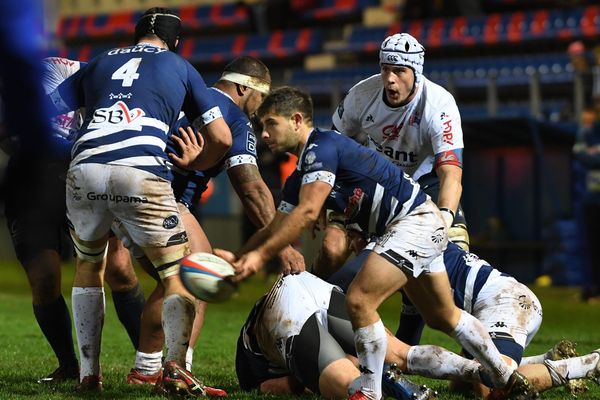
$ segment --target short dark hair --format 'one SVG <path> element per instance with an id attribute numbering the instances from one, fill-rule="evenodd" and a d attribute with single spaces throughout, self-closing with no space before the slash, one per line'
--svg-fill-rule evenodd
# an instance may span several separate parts
<path id="1" fill-rule="evenodd" d="M 241 56 L 236 58 L 227 64 L 224 69 L 224 72 L 232 72 L 241 74 L 256 78 L 270 85 L 271 83 L 271 77 L 269 69 L 261 60 L 251 56 Z"/>
<path id="2" fill-rule="evenodd" d="M 283 86 L 271 92 L 263 101 L 256 113 L 260 119 L 269 111 L 281 116 L 290 117 L 296 112 L 300 112 L 307 123 L 307 125 L 312 126 L 313 116 L 313 103 L 310 95 L 297 88 L 287 86 Z"/>
<path id="3" fill-rule="evenodd" d="M 138 21 L 135 28 L 134 40 L 136 44 L 144 37 L 155 36 L 164 41 L 171 52 L 176 50 L 176 44 L 181 32 L 181 20 L 177 14 L 168 8 L 154 7 L 147 10 Z"/>

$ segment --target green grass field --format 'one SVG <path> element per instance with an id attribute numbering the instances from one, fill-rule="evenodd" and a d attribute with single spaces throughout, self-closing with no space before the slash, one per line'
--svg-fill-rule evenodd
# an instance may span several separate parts
<path id="1" fill-rule="evenodd" d="M 50 388 L 36 383 L 37 378 L 53 370 L 56 366 L 52 352 L 42 335 L 33 316 L 28 288 L 23 271 L 14 263 L 0 263 L 2 277 L 0 284 L 0 399 L 17 399 L 28 398 L 51 399 L 80 398 L 73 390 L 72 383 Z M 243 285 L 238 296 L 226 304 L 210 306 L 194 359 L 194 373 L 202 378 L 207 384 L 227 389 L 231 399 L 250 399 L 260 397 L 255 393 L 243 393 L 238 390 L 234 367 L 235 342 L 240 328 L 255 300 L 268 289 L 272 280 L 266 281 L 257 277 Z M 577 289 L 559 288 L 533 288 L 544 306 L 544 322 L 534 341 L 526 351 L 527 355 L 544 352 L 561 338 L 568 338 L 578 343 L 579 352 L 587 352 L 600 347 L 600 305 L 591 306 L 579 303 Z M 135 352 L 117 318 L 108 294 L 107 313 L 103 336 L 102 359 L 105 392 L 102 398 L 111 399 L 153 399 L 161 397 L 152 393 L 150 388 L 125 385 L 125 378 L 134 361 Z M 399 307 L 399 298 L 392 298 L 382 307 L 381 311 L 385 324 L 393 330 L 396 326 Z M 426 330 L 423 342 L 439 344 L 455 351 L 459 348 L 451 339 L 442 334 Z M 449 394 L 445 382 L 415 378 L 419 382 L 425 383 L 439 392 L 442 399 L 458 399 L 463 397 Z M 65 267 L 63 283 L 65 298 L 70 302 L 70 286 L 74 267 Z M 551 399 L 568 399 L 572 397 L 559 388 L 544 393 L 541 397 Z M 590 391 L 579 397 L 583 399 L 600 399 L 600 387 L 590 383 Z M 153 283 L 141 272 L 143 285 L 147 294 Z M 265 397 L 271 399 L 279 398 L 273 396 Z"/>

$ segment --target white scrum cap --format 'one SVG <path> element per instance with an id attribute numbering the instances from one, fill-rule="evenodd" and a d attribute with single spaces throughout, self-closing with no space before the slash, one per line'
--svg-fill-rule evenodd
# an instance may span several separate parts
<path id="1" fill-rule="evenodd" d="M 423 70 L 425 49 L 414 37 L 406 33 L 400 33 L 387 37 L 382 43 L 380 49 L 380 64 L 388 64 L 406 66 L 414 70 L 416 82 L 420 82 Z"/>

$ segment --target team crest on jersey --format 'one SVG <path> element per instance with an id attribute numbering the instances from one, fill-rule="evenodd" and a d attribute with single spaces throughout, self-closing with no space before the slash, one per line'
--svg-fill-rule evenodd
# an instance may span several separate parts
<path id="1" fill-rule="evenodd" d="M 307 153 L 305 157 L 305 163 L 308 164 L 313 164 L 316 159 L 316 154 L 312 151 L 311 151 Z"/>
<path id="2" fill-rule="evenodd" d="M 107 108 L 100 108 L 94 111 L 91 121 L 88 126 L 88 129 L 98 129 L 108 127 L 126 126 L 134 122 L 139 118 L 144 116 L 145 112 L 139 108 L 129 109 L 127 105 L 121 101 L 118 102 Z"/>

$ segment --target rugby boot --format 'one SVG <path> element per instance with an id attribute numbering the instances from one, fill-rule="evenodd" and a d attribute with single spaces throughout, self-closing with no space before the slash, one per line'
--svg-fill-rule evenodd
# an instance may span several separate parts
<path id="1" fill-rule="evenodd" d="M 360 390 L 358 390 L 353 394 L 348 397 L 348 400 L 373 400 L 365 394 Z"/>
<path id="2" fill-rule="evenodd" d="M 164 365 L 162 378 L 156 385 L 157 390 L 169 397 L 189 399 L 207 396 L 204 385 L 188 371 L 184 368 L 179 366 L 175 361 L 167 361 Z"/>
<path id="3" fill-rule="evenodd" d="M 101 393 L 103 390 L 102 381 L 102 377 L 97 375 L 90 375 L 83 377 L 80 383 L 76 386 L 76 390 L 81 393 L 94 393 L 92 392 Z"/>
<path id="4" fill-rule="evenodd" d="M 138 369 L 132 368 L 130 372 L 127 376 L 126 383 L 134 385 L 141 385 L 145 384 L 154 385 L 160 380 L 162 379 L 162 369 L 153 374 L 148 375 L 142 374 Z"/>
<path id="5" fill-rule="evenodd" d="M 577 344 L 565 339 L 561 339 L 558 343 L 554 345 L 550 352 L 550 360 L 554 361 L 568 358 L 577 357 L 578 355 L 576 348 Z"/>
<path id="6" fill-rule="evenodd" d="M 539 398 L 539 394 L 527 378 L 517 371 L 515 370 L 512 374 L 507 384 L 504 389 L 508 400 L 530 400 Z"/>
<path id="7" fill-rule="evenodd" d="M 79 368 L 76 364 L 71 366 L 60 366 L 50 374 L 48 376 L 38 379 L 37 383 L 41 384 L 45 384 L 60 383 L 71 380 L 77 380 L 79 377 Z"/>
<path id="8" fill-rule="evenodd" d="M 576 349 L 577 344 L 565 339 L 561 339 L 552 349 L 550 353 L 550 359 L 553 361 L 569 358 L 576 357 L 579 355 Z M 588 389 L 587 383 L 585 379 L 573 379 L 567 381 L 564 385 L 565 390 L 572 395 L 576 396 L 586 392 Z"/>
<path id="9" fill-rule="evenodd" d="M 410 380 L 405 377 L 395 364 L 388 365 L 386 364 L 384 368 L 384 373 L 382 379 L 382 390 L 385 396 L 394 398 L 398 400 L 426 400 L 437 399 L 437 392 L 429 388 L 425 385 L 419 385 L 410 381 Z"/>
<path id="10" fill-rule="evenodd" d="M 597 384 L 600 385 L 600 357 L 599 359 L 595 367 L 592 371 L 588 372 L 587 377 L 588 378 L 592 380 Z M 595 353 L 600 356 L 600 349 L 598 349 L 594 351 L 591 353 Z"/>

